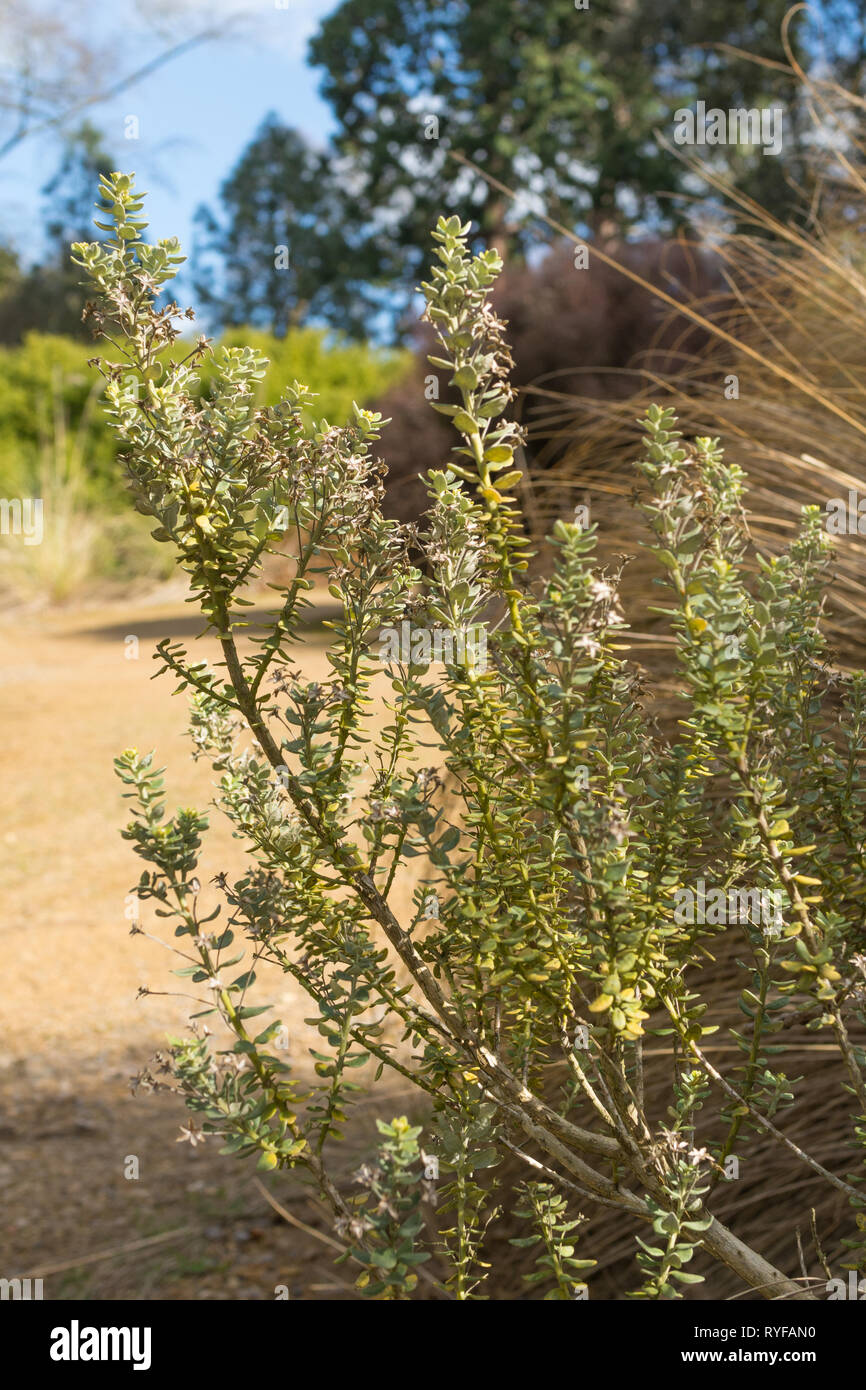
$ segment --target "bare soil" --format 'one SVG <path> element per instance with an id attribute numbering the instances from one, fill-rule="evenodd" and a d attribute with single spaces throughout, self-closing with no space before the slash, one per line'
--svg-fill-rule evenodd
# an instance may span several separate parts
<path id="1" fill-rule="evenodd" d="M 193 645 L 197 613 L 181 600 L 8 618 L 0 627 L 0 944 L 5 969 L 0 997 L 0 1183 L 4 1194 L 0 1227 L 0 1275 L 42 1277 L 48 1299 L 273 1299 L 279 1285 L 294 1299 L 352 1298 L 352 1275 L 325 1242 L 284 1221 L 266 1202 L 252 1162 L 220 1157 L 213 1141 L 194 1148 L 176 1141 L 187 1112 L 172 1094 L 131 1093 L 130 1082 L 172 1034 L 183 1034 L 191 1004 L 171 970 L 177 963 L 168 951 L 131 928 L 125 913 L 140 867 L 118 830 L 128 817 L 111 760 L 128 745 L 155 749 L 168 774 L 169 805 L 207 805 L 212 794 L 210 768 L 189 758 L 185 696 L 172 697 L 169 676 L 153 682 L 155 642 L 167 634 Z M 329 1239 L 330 1218 L 293 1174 L 268 1175 L 268 1189 L 292 1215 Z M 303 996 L 273 974 L 264 980 L 290 1030 L 290 1048 L 301 1070 L 307 1063 Z M 219 870 L 236 871 L 243 862 L 243 848 L 215 815 L 200 874 L 203 885 Z M 298 660 L 309 680 L 326 676 L 327 629 L 313 628 Z M 197 641 L 195 654 L 215 659 L 215 642 Z M 358 1152 L 343 1160 L 347 1181 Z M 407 1107 L 395 1094 L 393 1114 Z"/>

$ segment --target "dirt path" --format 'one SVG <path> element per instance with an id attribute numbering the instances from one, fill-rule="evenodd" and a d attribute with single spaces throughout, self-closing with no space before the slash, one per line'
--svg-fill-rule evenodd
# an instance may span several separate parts
<path id="1" fill-rule="evenodd" d="M 170 698 L 169 678 L 152 681 L 154 643 L 166 634 L 192 641 L 194 609 L 176 602 L 25 618 L 0 625 L 0 947 L 2 955 L 0 1094 L 0 1184 L 3 1190 L 0 1277 L 44 1274 L 45 1298 L 273 1298 L 276 1284 L 287 1285 L 293 1298 L 352 1297 L 345 1266 L 335 1272 L 327 1248 L 275 1217 L 255 1185 L 253 1166 L 218 1157 L 214 1143 L 194 1149 L 175 1142 L 184 1109 L 173 1095 L 130 1095 L 129 1078 L 147 1063 L 169 1033 L 183 1032 L 189 1002 L 159 994 L 136 1000 L 138 988 L 177 991 L 170 954 L 141 935 L 130 936 L 124 909 L 140 868 L 118 832 L 126 814 L 111 759 L 126 746 L 156 747 L 160 764 L 168 766 L 169 805 L 207 805 L 211 771 L 188 757 L 185 697 Z M 213 823 L 200 876 L 203 884 L 218 870 L 239 868 L 243 852 L 225 825 Z M 270 1187 L 301 1219 L 328 1233 L 329 1221 L 289 1176 Z M 318 680 L 327 674 L 326 630 L 312 629 L 302 659 L 305 676 Z M 289 1028 L 309 1011 L 300 994 L 270 978 Z M 196 655 L 215 657 L 215 642 L 197 642 Z M 291 1050 L 306 1053 L 299 1038 Z"/>

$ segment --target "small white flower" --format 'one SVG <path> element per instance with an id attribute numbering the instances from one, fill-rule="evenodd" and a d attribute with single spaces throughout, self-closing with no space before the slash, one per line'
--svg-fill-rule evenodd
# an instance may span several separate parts
<path id="1" fill-rule="evenodd" d="M 594 599 L 598 602 L 608 601 L 614 597 L 615 593 L 613 587 L 605 581 L 594 579 L 590 585 L 590 593 Z"/>
<path id="2" fill-rule="evenodd" d="M 185 1142 L 189 1142 L 194 1149 L 199 1143 L 204 1143 L 207 1137 L 201 1128 L 197 1126 L 194 1120 L 190 1120 L 187 1124 L 180 1127 L 180 1135 L 176 1141 L 180 1143 Z"/>

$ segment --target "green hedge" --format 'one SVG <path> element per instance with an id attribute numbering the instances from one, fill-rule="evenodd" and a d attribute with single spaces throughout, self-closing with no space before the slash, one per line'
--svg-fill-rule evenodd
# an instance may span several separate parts
<path id="1" fill-rule="evenodd" d="M 122 492 L 114 444 L 94 391 L 94 378 L 86 364 L 98 349 L 63 337 L 32 333 L 21 346 L 0 348 L 0 496 L 36 495 L 46 467 L 78 475 L 77 488 L 88 506 L 120 505 Z M 408 355 L 335 340 L 321 330 L 305 327 L 280 340 L 262 332 L 235 329 L 222 340 L 230 344 L 249 343 L 270 359 L 271 367 L 262 386 L 263 404 L 278 401 L 294 378 L 303 381 L 319 395 L 317 413 L 335 424 L 345 424 L 353 398 L 367 406 L 407 367 Z M 175 346 L 179 356 L 189 349 L 183 340 Z"/>

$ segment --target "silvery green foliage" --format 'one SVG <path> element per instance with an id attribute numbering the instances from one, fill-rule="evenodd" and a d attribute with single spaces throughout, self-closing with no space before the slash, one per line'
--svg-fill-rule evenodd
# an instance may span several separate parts
<path id="1" fill-rule="evenodd" d="M 337 1231 L 367 1293 L 390 1299 L 425 1293 L 485 1297 L 485 1235 L 510 1202 L 531 1223 L 540 1294 L 572 1298 L 593 1262 L 573 1254 L 580 1207 L 611 1206 L 648 1227 L 637 1249 L 634 1296 L 675 1299 L 698 1276 L 686 1267 L 700 1246 L 766 1296 L 813 1296 L 713 1217 L 713 1192 L 730 1155 L 746 1160 L 756 1133 L 787 1147 L 784 1114 L 797 1092 L 771 1042 L 792 1015 L 835 1042 L 852 1112 L 851 1148 L 864 1145 L 864 749 L 866 677 L 829 672 L 819 624 L 828 544 L 813 508 L 788 552 L 747 578 L 741 476 L 710 439 L 682 442 L 670 411 L 650 410 L 639 473 L 676 644 L 684 700 L 680 737 L 663 738 L 643 711 L 638 676 L 621 655 L 624 624 L 614 578 L 593 567 L 594 532 L 560 520 L 553 528 L 547 579 L 535 580 L 514 489 L 519 429 L 507 421 L 509 352 L 487 296 L 500 267 L 495 252 L 472 257 L 458 219 L 440 220 L 426 309 L 439 341 L 433 364 L 460 391 L 454 455 L 428 477 L 431 508 L 421 535 L 383 518 L 375 442 L 382 420 L 359 409 L 348 427 L 303 427 L 310 394 L 300 385 L 274 409 L 257 409 L 253 391 L 265 365 L 251 350 L 223 350 L 212 394 L 197 391 L 196 368 L 210 348 L 202 339 L 177 363 L 161 353 L 179 334 L 177 305 L 155 306 L 180 257 L 175 241 L 147 247 L 131 178 L 116 174 L 102 184 L 108 241 L 75 248 L 97 294 L 90 311 L 117 358 L 100 362 L 136 505 L 155 519 L 155 536 L 173 548 L 223 655 L 213 670 L 166 641 L 161 664 L 191 694 L 193 755 L 213 763 L 217 804 L 250 851 L 250 868 L 235 882 L 219 876 L 223 907 L 201 916 L 197 872 L 206 817 L 191 809 L 167 816 L 161 771 L 133 749 L 116 761 L 133 808 L 126 834 L 145 864 L 136 893 L 174 926 L 183 975 L 203 1000 L 190 1039 L 172 1045 L 170 1069 L 206 1135 L 220 1136 L 225 1150 L 307 1176 L 333 1207 Z M 370 700 L 380 629 L 408 618 L 418 627 L 487 625 L 487 665 L 392 666 L 385 724 Z M 348 1189 L 334 1180 L 334 1142 L 348 1132 L 358 1100 L 388 1069 L 418 1095 L 417 1123 L 380 1123 L 381 1145 Z M 736 932 L 743 964 L 741 1055 L 723 1074 L 713 1065 L 700 965 L 724 932 Z M 288 1064 L 275 1011 L 252 990 L 258 961 L 274 962 L 305 990 L 319 1038 L 312 1083 Z M 675 912 L 679 895 L 700 879 L 732 889 L 772 891 L 784 905 L 780 930 Z M 311 683 L 294 666 L 317 577 L 339 602 L 327 682 Z M 271 550 L 285 551 L 286 517 L 293 566 L 264 633 L 243 626 L 248 592 Z M 643 1044 L 648 1036 L 671 1048 L 669 1115 L 650 1114 L 645 1103 Z M 859 1208 L 861 1171 L 843 1178 L 794 1145 L 796 1156 Z M 216 1052 L 205 1019 L 218 1013 L 235 1042 Z M 502 1185 L 503 1158 L 526 1169 L 516 1199 Z M 414 910 L 397 917 L 394 886 L 414 882 Z M 850 1264 L 864 1268 L 863 1247 L 851 1242 Z"/>

